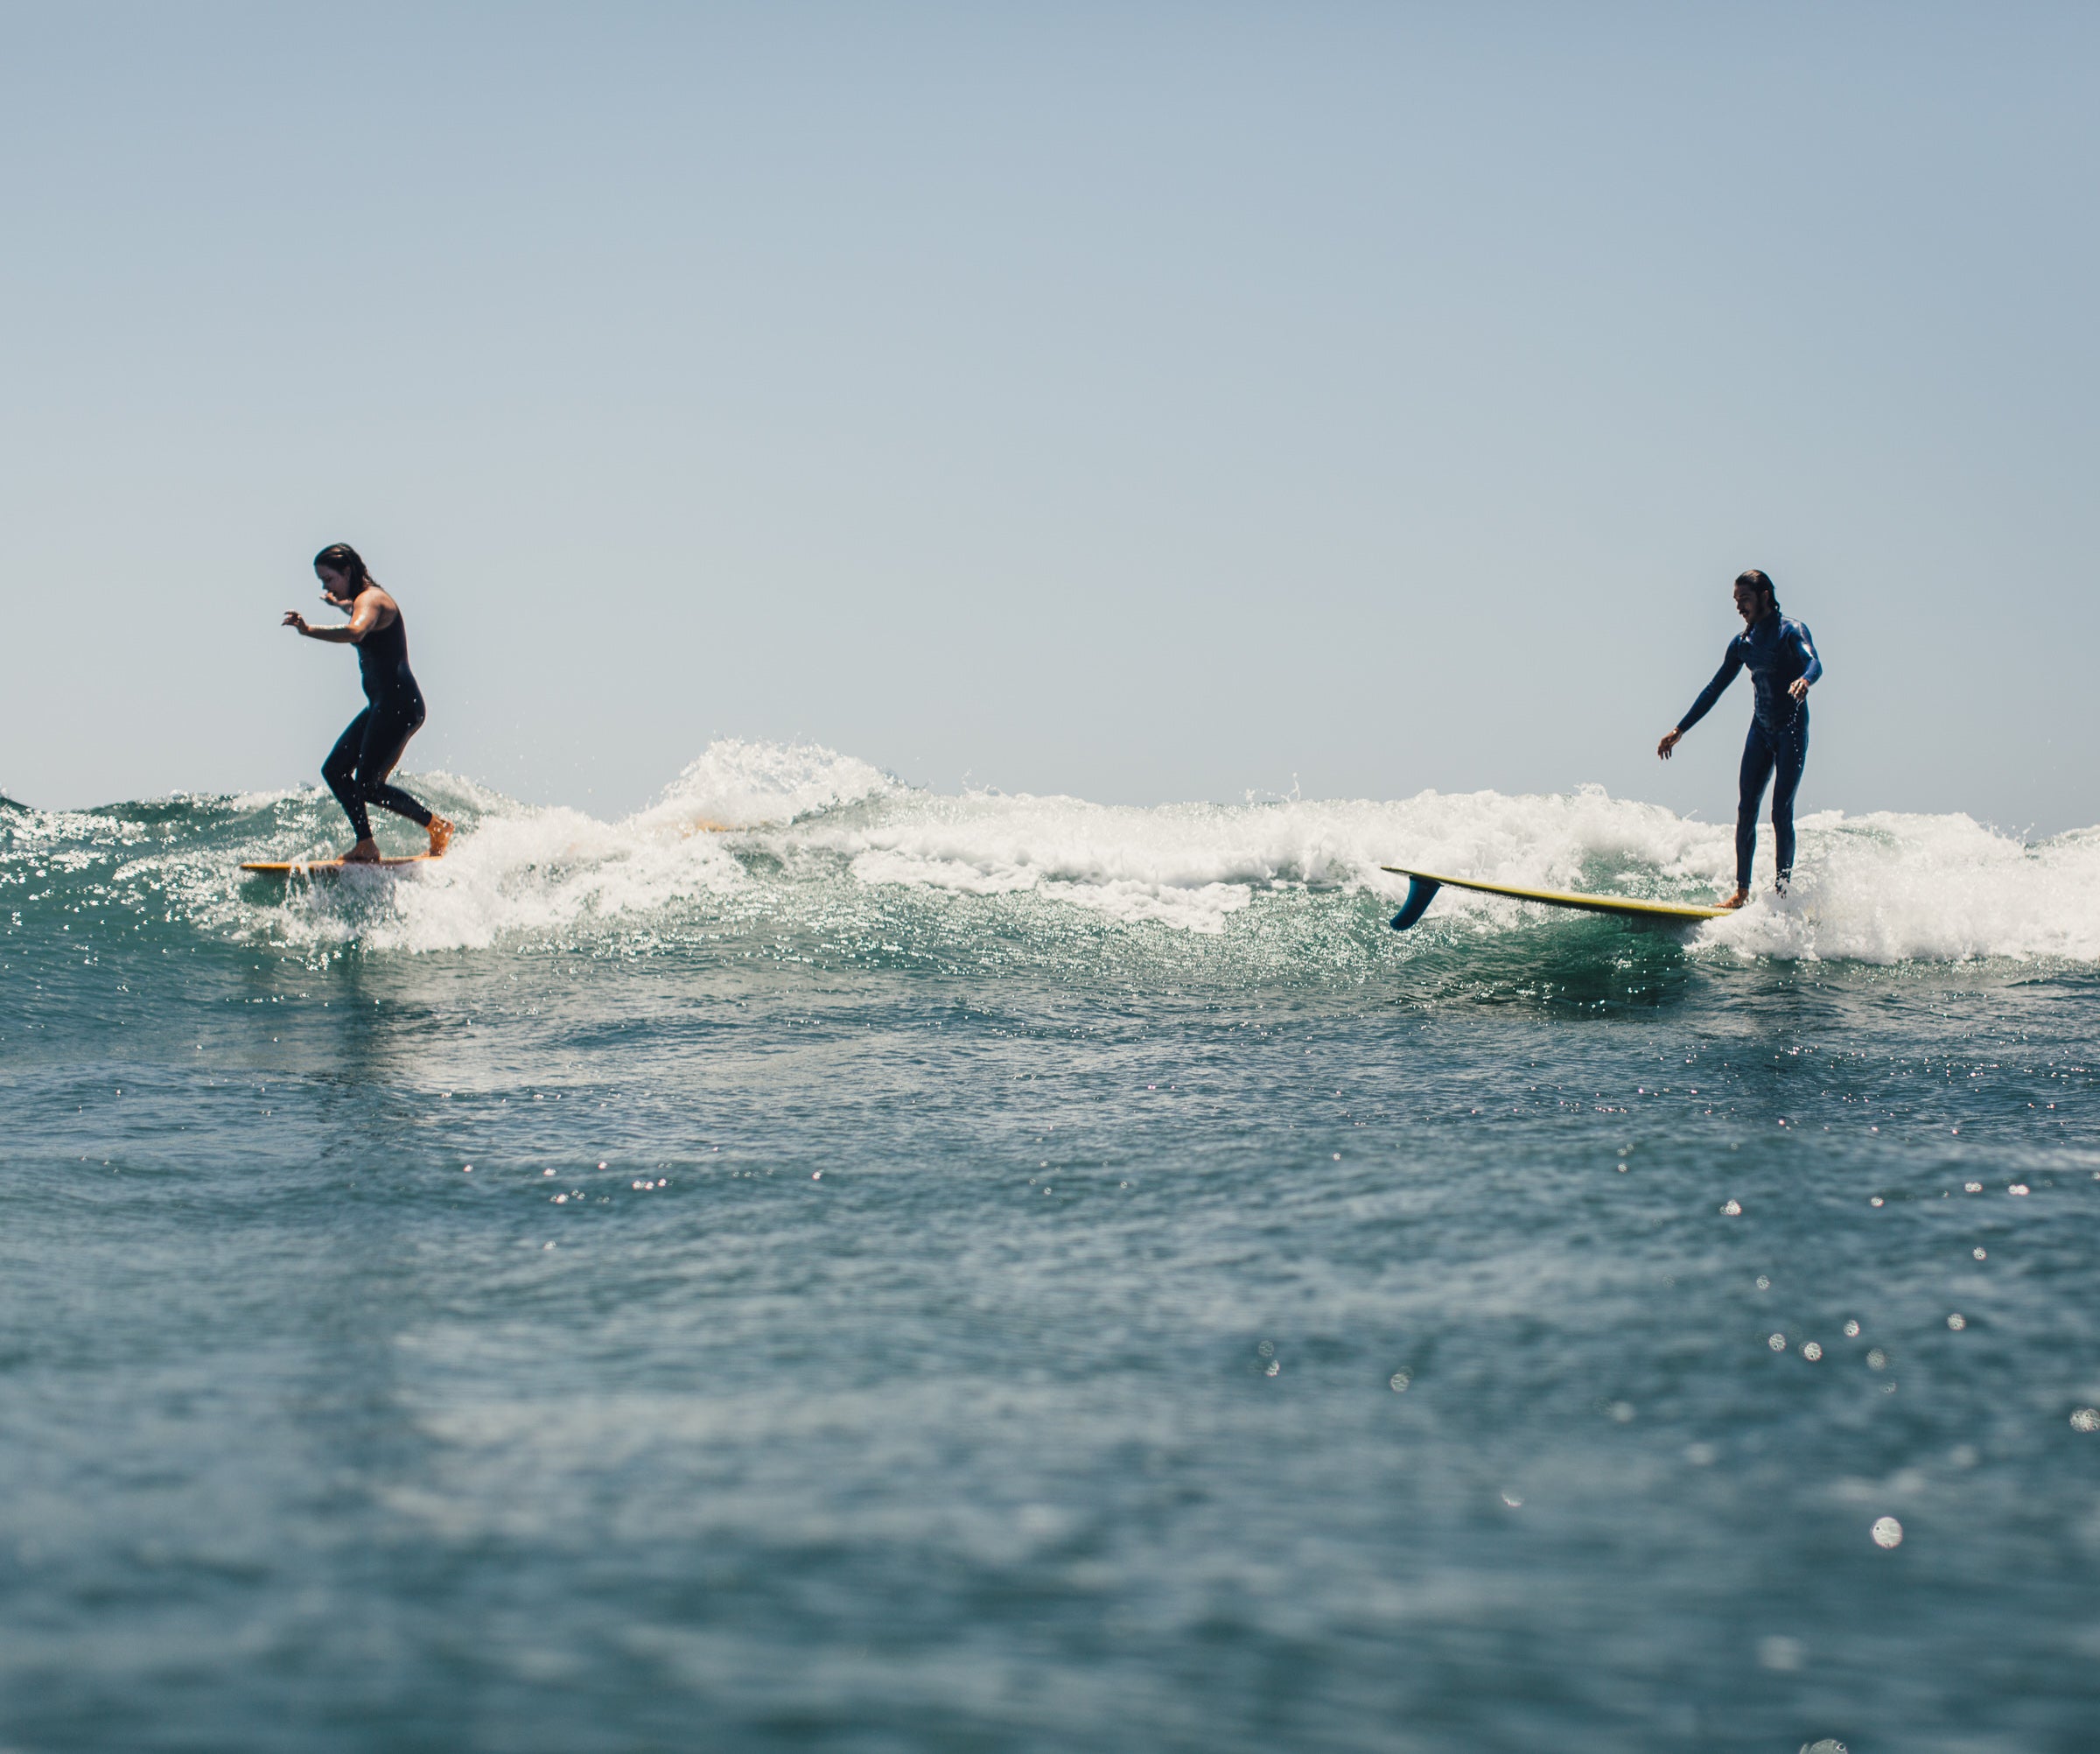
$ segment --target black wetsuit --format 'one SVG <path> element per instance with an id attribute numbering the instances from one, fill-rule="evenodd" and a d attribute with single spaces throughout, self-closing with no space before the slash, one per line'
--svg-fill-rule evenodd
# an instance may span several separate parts
<path id="1" fill-rule="evenodd" d="M 1757 809 L 1768 782 L 1773 782 L 1773 813 L 1778 877 L 1782 884 L 1790 876 L 1795 857 L 1794 802 L 1805 765 L 1809 735 L 1809 712 L 1805 701 L 1796 702 L 1788 691 L 1794 682 L 1804 677 L 1812 684 L 1823 676 L 1822 663 L 1806 625 L 1782 617 L 1774 610 L 1732 641 L 1719 670 L 1678 725 L 1679 733 L 1687 731 L 1703 718 L 1744 667 L 1751 670 L 1754 692 L 1754 712 L 1740 766 L 1736 843 L 1738 888 L 1749 888 L 1755 845 Z"/>
<path id="2" fill-rule="evenodd" d="M 366 805 L 374 804 L 427 828 L 432 814 L 409 794 L 385 783 L 412 736 L 425 720 L 425 705 L 409 663 L 404 621 L 397 609 L 391 624 L 369 631 L 357 647 L 367 708 L 349 724 L 323 766 L 322 775 L 346 812 L 360 841 L 372 838 Z"/>

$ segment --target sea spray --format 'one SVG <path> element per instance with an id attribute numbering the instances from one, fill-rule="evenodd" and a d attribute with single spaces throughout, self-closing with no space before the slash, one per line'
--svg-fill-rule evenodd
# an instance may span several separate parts
<path id="1" fill-rule="evenodd" d="M 606 933 L 701 929 L 724 907 L 746 921 L 773 912 L 788 930 L 902 895 L 920 912 L 970 903 L 956 929 L 1026 937 L 1064 913 L 1112 925 L 1228 938 L 1267 907 L 1326 909 L 1373 962 L 1408 959 L 1426 944 L 1582 926 L 1517 902 L 1446 890 L 1418 939 L 1391 940 L 1367 929 L 1406 884 L 1379 868 L 1390 861 L 1501 881 L 1675 900 L 1707 900 L 1729 885 L 1732 831 L 1590 787 L 1553 796 L 1424 792 L 1409 798 L 1119 806 L 1057 795 L 937 794 L 906 786 L 869 762 L 816 746 L 727 740 L 709 746 L 648 808 L 612 822 L 566 807 L 531 807 L 444 774 L 417 780 L 464 830 L 448 858 L 402 877 L 364 873 L 287 885 L 242 880 L 233 867 L 245 859 L 310 856 L 341 838 L 331 802 L 317 789 L 166 799 L 79 813 L 10 812 L 0 830 L 0 855 L 17 874 L 40 860 L 50 879 L 210 934 L 318 946 L 356 943 L 368 951 L 443 951 L 514 941 L 582 942 Z M 2029 844 L 1961 816 L 1819 813 L 1802 820 L 1799 867 L 1788 895 L 1775 895 L 1765 852 L 1749 908 L 1685 937 L 1693 955 L 1890 963 L 1991 958 L 2100 959 L 2100 829 Z"/>

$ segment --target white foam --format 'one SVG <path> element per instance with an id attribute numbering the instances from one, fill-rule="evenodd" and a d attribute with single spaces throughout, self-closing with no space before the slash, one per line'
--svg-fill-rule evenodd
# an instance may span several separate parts
<path id="1" fill-rule="evenodd" d="M 1802 820 L 1798 876 L 1785 901 L 1765 899 L 1737 917 L 1706 929 L 1709 940 L 1745 954 L 1787 958 L 1839 958 L 1880 963 L 1997 957 L 2100 960 L 2100 830 L 2084 830 L 2033 846 L 1961 816 L 1879 814 L 1851 818 L 1829 811 Z"/>
<path id="2" fill-rule="evenodd" d="M 770 744 L 732 739 L 717 740 L 682 771 L 656 803 L 630 820 L 638 827 L 688 830 L 702 825 L 742 827 L 790 823 L 810 813 L 902 789 L 896 779 L 865 762 L 813 743 Z"/>
<path id="3" fill-rule="evenodd" d="M 1620 802 L 1591 787 L 1567 798 L 1425 793 L 1406 802 L 1292 802 L 1245 805 L 1103 806 L 1069 797 L 970 794 L 956 799 L 912 794 L 867 819 L 819 820 L 797 837 L 802 845 L 841 853 L 860 880 L 985 895 L 1030 891 L 1126 921 L 1152 921 L 1214 934 L 1264 891 L 1312 888 L 1366 889 L 1390 900 L 1404 893 L 1407 882 L 1378 869 L 1396 859 L 1457 873 L 1534 883 L 1572 883 L 1596 859 L 1620 862 L 1647 875 L 1712 882 L 1714 868 L 1733 855 L 1708 826 L 1687 823 L 1656 807 Z M 1487 918 L 1513 917 L 1514 904 L 1461 896 L 1456 912 Z"/>
<path id="4" fill-rule="evenodd" d="M 227 877 L 224 846 L 155 855 L 142 863 L 184 866 L 187 895 L 219 923 L 322 944 L 357 937 L 370 948 L 429 951 L 577 934 L 718 914 L 732 895 L 738 913 L 794 912 L 812 881 L 992 901 L 1016 896 L 1119 923 L 1219 936 L 1266 898 L 1320 891 L 1396 904 L 1408 883 L 1378 868 L 1390 861 L 1496 881 L 1704 900 L 1730 887 L 1732 826 L 1694 821 L 1590 787 L 1560 796 L 1423 793 L 1408 799 L 1114 807 L 1061 796 L 937 795 L 909 789 L 870 764 L 815 745 L 713 744 L 649 808 L 614 823 L 568 809 L 531 809 L 441 775 L 417 781 L 466 828 L 446 859 L 396 879 L 356 873 L 331 883 L 291 886 L 276 906 Z M 1826 814 L 1804 818 L 1795 889 L 1782 902 L 1769 896 L 1769 828 L 1764 835 L 1758 899 L 1741 913 L 1700 929 L 1693 942 L 1704 955 L 1889 961 L 1994 957 L 2100 961 L 2100 828 L 2031 845 L 1962 817 Z M 1466 935 L 1574 923 L 1510 902 L 1447 888 L 1404 953 Z M 326 836 L 332 803 L 308 792 L 290 822 L 276 794 L 235 801 L 241 810 L 269 803 L 272 839 L 238 855 L 282 857 L 302 810 Z M 743 824 L 727 835 L 702 830 L 701 822 Z"/>
<path id="5" fill-rule="evenodd" d="M 1216 934 L 1266 891 L 1330 888 L 1398 901 L 1407 882 L 1378 868 L 1393 861 L 1494 881 L 1705 901 L 1732 887 L 1733 825 L 1703 823 L 1588 786 L 1567 796 L 1423 793 L 1409 799 L 1120 808 L 1068 797 L 896 795 L 870 816 L 818 819 L 784 838 L 841 854 L 859 880 L 984 896 L 1028 892 L 1122 919 Z M 1701 929 L 1696 942 L 1706 951 L 1788 958 L 1839 958 L 1876 962 L 1992 957 L 2100 960 L 2100 828 L 2031 846 L 1964 817 L 1824 812 L 1801 823 L 1797 878 L 1787 899 L 1773 895 L 1769 826 L 1762 834 L 1754 901 L 1741 913 Z M 1447 888 L 1432 916 L 1446 925 L 1494 931 L 1541 914 L 1521 904 Z"/>
<path id="6" fill-rule="evenodd" d="M 512 807 L 481 817 L 444 858 L 404 873 L 349 872 L 325 882 L 290 884 L 267 923 L 275 933 L 294 943 L 360 942 L 368 948 L 416 951 L 486 947 L 508 939 L 562 937 L 596 924 L 628 921 L 726 891 L 745 881 L 741 868 L 714 835 L 668 838 L 565 809 Z"/>

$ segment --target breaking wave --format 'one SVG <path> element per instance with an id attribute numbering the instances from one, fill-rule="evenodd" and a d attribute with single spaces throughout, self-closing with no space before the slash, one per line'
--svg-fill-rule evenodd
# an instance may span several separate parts
<path id="1" fill-rule="evenodd" d="M 1278 904 L 1335 907 L 1368 929 L 1404 894 L 1405 881 L 1379 870 L 1390 861 L 1499 881 L 1675 899 L 1707 899 L 1728 885 L 1732 831 L 1589 788 L 1560 796 L 1423 793 L 1406 799 L 1113 806 L 1068 796 L 918 791 L 866 761 L 818 747 L 726 740 L 710 746 L 647 809 L 611 822 L 568 808 L 533 808 L 443 774 L 413 782 L 464 829 L 448 858 L 403 874 L 355 873 L 329 882 L 244 881 L 238 861 L 312 856 L 342 838 L 332 802 L 316 790 L 158 800 L 84 812 L 0 811 L 0 868 L 19 902 L 66 907 L 66 894 L 220 935 L 388 951 L 437 951 L 542 937 L 565 940 L 733 913 L 740 920 L 879 891 L 932 908 L 970 905 L 1024 934 L 1057 918 L 1230 939 Z M 1823 813 L 1802 819 L 1799 875 L 1788 897 L 1763 893 L 1740 915 L 1698 928 L 1687 941 L 1698 956 L 1848 960 L 2100 959 L 2100 828 L 2027 844 L 1962 816 Z M 1576 917 L 1446 888 L 1421 928 L 1402 938 L 1371 938 L 1396 956 L 1510 930 L 1577 930 Z"/>

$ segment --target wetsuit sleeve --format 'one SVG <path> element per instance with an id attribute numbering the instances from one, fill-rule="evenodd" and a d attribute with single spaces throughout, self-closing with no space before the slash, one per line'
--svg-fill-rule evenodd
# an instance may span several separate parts
<path id="1" fill-rule="evenodd" d="M 1680 733 L 1688 731 L 1704 717 L 1741 670 L 1743 663 L 1739 642 L 1732 641 L 1720 667 L 1686 714 L 1679 722 L 1677 728 Z"/>
<path id="2" fill-rule="evenodd" d="M 1824 667 L 1810 631 L 1804 624 L 1796 623 L 1795 629 L 1796 644 L 1805 662 L 1801 678 L 1812 684 L 1820 679 L 1824 673 Z"/>

